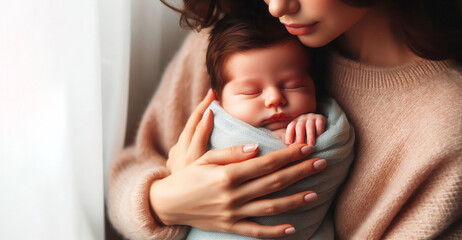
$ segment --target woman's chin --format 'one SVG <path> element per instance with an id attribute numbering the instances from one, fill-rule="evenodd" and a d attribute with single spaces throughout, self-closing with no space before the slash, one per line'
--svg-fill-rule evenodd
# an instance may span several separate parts
<path id="1" fill-rule="evenodd" d="M 325 46 L 326 45 L 333 40 L 335 39 L 333 38 L 321 37 L 317 36 L 307 35 L 299 35 L 298 38 L 302 44 L 308 47 L 316 48 Z"/>

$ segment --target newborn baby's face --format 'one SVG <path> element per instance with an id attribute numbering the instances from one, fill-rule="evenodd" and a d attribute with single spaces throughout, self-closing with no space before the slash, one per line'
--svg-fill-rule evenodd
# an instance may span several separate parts
<path id="1" fill-rule="evenodd" d="M 224 63 L 224 71 L 229 79 L 223 89 L 221 97 L 221 105 L 229 114 L 255 127 L 264 127 L 270 130 L 275 130 L 287 127 L 290 121 L 302 114 L 314 112 L 316 108 L 315 89 L 313 81 L 307 72 L 308 64 L 306 53 L 298 42 L 291 40 L 288 42 L 261 49 L 255 49 L 231 55 Z"/>

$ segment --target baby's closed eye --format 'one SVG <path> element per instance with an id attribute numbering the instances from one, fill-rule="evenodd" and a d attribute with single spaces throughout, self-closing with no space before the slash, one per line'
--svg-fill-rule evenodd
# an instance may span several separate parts
<path id="1" fill-rule="evenodd" d="M 290 80 L 285 82 L 282 86 L 282 89 L 287 90 L 294 90 L 303 88 L 307 87 L 306 83 L 305 83 L 302 81 L 295 79 L 294 80 Z"/>
<path id="2" fill-rule="evenodd" d="M 257 95 L 261 93 L 262 91 L 262 89 L 258 87 L 252 86 L 246 86 L 248 87 L 244 87 L 239 90 L 238 94 L 241 95 Z"/>

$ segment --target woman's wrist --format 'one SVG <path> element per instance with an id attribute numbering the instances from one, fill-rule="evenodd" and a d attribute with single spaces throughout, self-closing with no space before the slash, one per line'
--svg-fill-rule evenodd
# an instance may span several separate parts
<path id="1" fill-rule="evenodd" d="M 153 217 L 160 226 L 165 226 L 172 225 L 174 224 L 168 224 L 164 217 L 162 217 L 160 213 L 162 212 L 162 205 L 158 202 L 162 198 L 158 196 L 163 192 L 158 190 L 159 188 L 159 184 L 161 184 L 162 179 L 160 179 L 153 182 L 150 187 L 149 198 L 149 202 L 151 213 Z"/>

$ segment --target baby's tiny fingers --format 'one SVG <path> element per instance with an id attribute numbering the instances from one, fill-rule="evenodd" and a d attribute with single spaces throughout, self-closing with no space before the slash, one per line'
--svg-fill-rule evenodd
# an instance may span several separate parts
<path id="1" fill-rule="evenodd" d="M 291 121 L 293 122 L 290 122 L 286 129 L 286 131 L 285 144 L 289 145 L 293 143 L 294 143 L 294 139 L 295 129 L 296 121 Z"/>
<path id="2" fill-rule="evenodd" d="M 320 136 L 323 132 L 324 134 L 325 128 L 326 120 L 323 116 L 322 118 L 317 119 L 315 125 L 316 123 L 316 137 Z"/>
<path id="3" fill-rule="evenodd" d="M 306 126 L 305 125 L 305 121 L 298 121 L 296 127 L 296 136 L 295 143 L 304 143 L 305 137 L 305 130 Z"/>
<path id="4" fill-rule="evenodd" d="M 306 121 L 306 126 L 305 124 L 306 130 L 306 134 L 307 144 L 310 145 L 315 145 L 315 137 L 316 132 L 315 127 L 315 119 L 310 119 Z"/>

